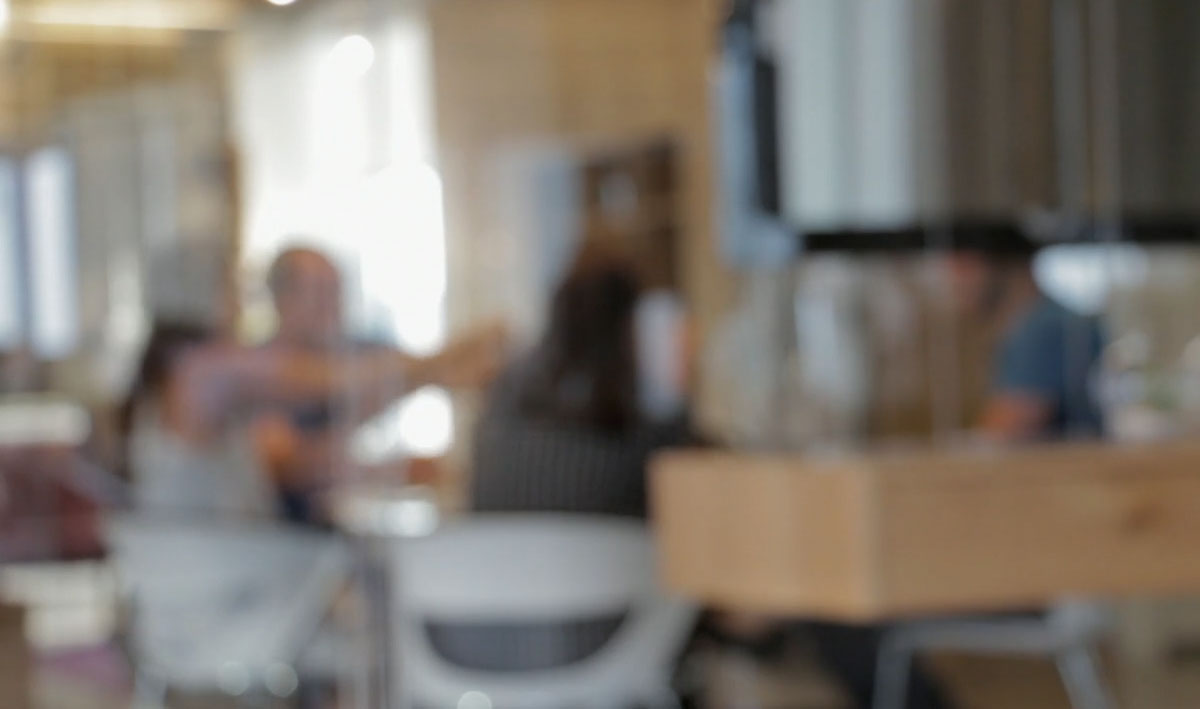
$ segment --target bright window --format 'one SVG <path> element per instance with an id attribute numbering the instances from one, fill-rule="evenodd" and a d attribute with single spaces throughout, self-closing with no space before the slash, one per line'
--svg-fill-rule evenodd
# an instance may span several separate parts
<path id="1" fill-rule="evenodd" d="M 21 282 L 18 212 L 17 169 L 14 161 L 0 158 L 0 348 L 10 349 L 19 345 L 23 341 Z"/>
<path id="2" fill-rule="evenodd" d="M 441 346 L 446 336 L 446 247 L 443 226 L 441 180 L 433 164 L 428 36 L 421 17 L 401 11 L 371 26 L 349 26 L 317 9 L 283 34 L 268 26 L 238 36 L 235 84 L 235 120 L 244 148 L 246 227 L 243 258 L 248 272 L 259 273 L 281 248 L 293 241 L 319 247 L 337 258 L 346 278 L 347 318 L 355 334 L 389 341 L 413 353 L 429 353 Z M 401 452 L 434 456 L 449 449 L 454 433 L 449 399 L 444 392 L 427 389 L 417 393 L 366 427 L 355 449 L 363 459 L 382 458 Z M 252 334 L 261 335 L 270 326 L 265 307 L 247 313 Z"/>
<path id="3" fill-rule="evenodd" d="M 69 157 L 64 150 L 51 148 L 36 152 L 27 160 L 25 199 L 31 293 L 31 337 L 33 348 L 38 355 L 51 359 L 64 357 L 72 353 L 79 340 L 78 287 L 75 228 L 73 214 L 72 166 Z"/>

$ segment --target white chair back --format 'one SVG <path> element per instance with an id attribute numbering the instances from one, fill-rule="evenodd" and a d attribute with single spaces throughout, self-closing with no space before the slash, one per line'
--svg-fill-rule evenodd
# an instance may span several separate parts
<path id="1" fill-rule="evenodd" d="M 424 707 L 457 707 L 464 697 L 485 696 L 493 707 L 617 706 L 636 702 L 655 704 L 668 696 L 672 667 L 692 628 L 695 612 L 688 604 L 666 597 L 657 586 L 654 544 L 642 524 L 621 520 L 533 514 L 482 516 L 454 524 L 430 536 L 397 543 L 394 548 L 398 651 L 401 674 L 401 697 Z M 498 625 L 564 623 L 608 616 L 625 618 L 613 637 L 594 654 L 564 667 L 526 672 L 489 672 L 462 668 L 439 656 L 431 643 L 427 623 Z"/>
<path id="2" fill-rule="evenodd" d="M 138 665 L 158 675 L 170 687 L 191 691 L 253 688 L 272 667 L 291 666 L 315 631 L 335 593 L 343 586 L 350 569 L 350 556 L 337 540 L 320 534 L 269 524 L 249 524 L 236 522 L 172 523 L 128 517 L 110 520 L 107 531 L 111 556 L 133 607 L 132 643 Z"/>

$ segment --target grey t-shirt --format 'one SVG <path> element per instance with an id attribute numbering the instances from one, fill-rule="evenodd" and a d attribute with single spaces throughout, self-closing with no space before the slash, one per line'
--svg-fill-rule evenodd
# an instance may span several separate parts
<path id="1" fill-rule="evenodd" d="M 999 394 L 1024 394 L 1036 396 L 1050 403 L 1053 408 L 1052 418 L 1044 437 L 1093 436 L 1102 433 L 1102 415 L 1094 394 L 1092 382 L 1104 343 L 1102 328 L 1096 319 L 1076 313 L 1043 296 L 1005 335 L 1000 344 L 994 366 L 993 391 Z"/>

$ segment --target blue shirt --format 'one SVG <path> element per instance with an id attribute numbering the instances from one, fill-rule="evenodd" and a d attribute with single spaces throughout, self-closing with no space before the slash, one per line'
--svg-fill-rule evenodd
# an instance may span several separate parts
<path id="1" fill-rule="evenodd" d="M 998 350 L 993 383 L 993 393 L 1030 395 L 1047 402 L 1053 409 L 1051 419 L 1043 435 L 1050 438 L 1069 436 L 1094 436 L 1102 433 L 1102 416 L 1096 401 L 1092 381 L 1104 343 L 1102 329 L 1096 319 L 1076 313 L 1043 296 L 1003 337 Z"/>

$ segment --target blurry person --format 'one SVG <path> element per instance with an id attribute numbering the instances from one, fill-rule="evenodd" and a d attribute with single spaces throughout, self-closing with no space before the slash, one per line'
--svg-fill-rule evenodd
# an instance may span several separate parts
<path id="1" fill-rule="evenodd" d="M 391 401 L 373 397 L 338 406 L 328 398 L 321 397 L 262 412 L 255 422 L 255 445 L 259 459 L 276 484 L 283 515 L 291 521 L 309 523 L 319 522 L 321 515 L 315 503 L 322 489 L 329 485 L 336 473 L 347 467 L 347 440 L 354 423 L 364 421 Z M 358 351 L 376 348 L 349 340 L 343 328 L 343 283 L 337 267 L 327 255 L 313 248 L 291 247 L 279 252 L 269 268 L 267 282 L 276 316 L 276 332 L 264 347 L 278 351 L 315 352 Z M 358 413 L 354 422 L 347 420 L 347 409 Z"/>
<path id="2" fill-rule="evenodd" d="M 1032 253 L 989 254 L 966 250 L 951 254 L 947 260 L 953 295 L 964 316 L 976 319 L 999 334 L 992 359 L 989 391 L 974 432 L 989 441 L 1003 444 L 1099 435 L 1102 431 L 1101 417 L 1089 384 L 1103 346 L 1103 336 L 1097 320 L 1071 312 L 1041 291 L 1034 278 Z M 817 623 L 809 625 L 824 663 L 841 677 L 860 706 L 870 706 L 873 697 L 877 649 L 887 628 Z M 921 704 L 910 694 L 908 706 L 937 706 L 946 703 L 927 678 L 919 677 L 917 688 L 924 697 Z"/>
<path id="3" fill-rule="evenodd" d="M 476 432 L 473 466 L 472 505 L 479 511 L 547 511 L 639 517 L 646 515 L 646 467 L 651 454 L 665 447 L 693 442 L 683 392 L 688 374 L 684 358 L 682 319 L 677 303 L 667 294 L 644 295 L 632 261 L 613 247 L 590 241 L 583 248 L 552 300 L 546 329 L 538 344 L 500 377 L 489 397 Z"/>
<path id="4" fill-rule="evenodd" d="M 354 467 L 349 459 L 349 438 L 357 428 L 395 402 L 395 397 L 387 390 L 362 390 L 357 398 L 319 396 L 286 402 L 261 412 L 255 422 L 255 445 L 259 459 L 278 486 L 283 512 L 292 521 L 321 524 L 326 521 L 318 503 L 324 490 L 342 473 Z M 343 281 L 335 263 L 326 254 L 311 248 L 295 247 L 282 250 L 269 269 L 268 284 L 277 316 L 277 332 L 263 348 L 269 352 L 386 357 L 401 354 L 384 345 L 352 339 L 347 333 L 343 318 Z M 479 387 L 488 382 L 487 372 L 480 372 Z"/>
<path id="5" fill-rule="evenodd" d="M 277 318 L 276 332 L 269 344 L 275 346 L 315 349 L 338 349 L 348 347 L 350 342 L 344 330 L 343 317 L 343 282 L 337 267 L 329 256 L 315 249 L 306 247 L 292 247 L 283 250 L 275 258 L 268 271 L 267 281 Z"/>
<path id="6" fill-rule="evenodd" d="M 212 330 L 202 325 L 184 322 L 161 322 L 153 326 L 121 414 L 123 431 L 127 438 L 126 463 L 133 487 L 135 506 L 144 511 L 174 511 L 243 516 L 269 516 L 273 510 L 268 480 L 258 471 L 248 439 L 232 435 L 216 443 L 210 435 L 202 435 L 203 427 L 191 421 L 184 400 L 185 392 L 179 372 L 185 357 L 209 344 L 214 336 Z"/>
<path id="7" fill-rule="evenodd" d="M 180 323 L 158 323 L 153 329 L 123 413 L 129 435 L 129 463 L 138 507 L 151 512 L 187 512 L 204 515 L 262 517 L 275 516 L 277 501 L 272 483 L 261 469 L 251 436 L 251 422 L 256 411 L 321 399 L 341 402 L 369 396 L 395 398 L 428 383 L 450 386 L 477 381 L 482 374 L 493 370 L 502 342 L 498 333 L 490 331 L 466 338 L 431 358 L 414 358 L 390 351 L 355 354 L 314 353 L 247 347 L 212 339 L 208 328 Z"/>
<path id="8" fill-rule="evenodd" d="M 968 315 L 979 318 L 1000 333 L 993 356 L 990 389 L 975 430 L 986 439 L 998 442 L 1018 442 L 1039 439 L 1099 436 L 1102 432 L 1102 417 L 1090 383 L 1103 347 L 1103 332 L 1097 320 L 1071 311 L 1042 292 L 1034 278 L 1032 253 L 990 255 L 973 251 L 960 251 L 949 256 L 949 267 L 954 294 Z"/>
<path id="9" fill-rule="evenodd" d="M 684 383 L 687 377 L 682 312 L 677 300 L 665 293 L 644 294 L 632 262 L 616 248 L 589 240 L 552 297 L 546 330 L 532 350 L 516 360 L 494 383 L 475 431 L 471 507 L 478 512 L 546 512 L 643 518 L 647 513 L 647 463 L 656 450 L 693 441 L 688 424 Z M 526 628 L 440 627 L 439 649 L 458 664 L 517 672 L 559 666 L 591 653 L 620 626 L 620 617 Z"/>

